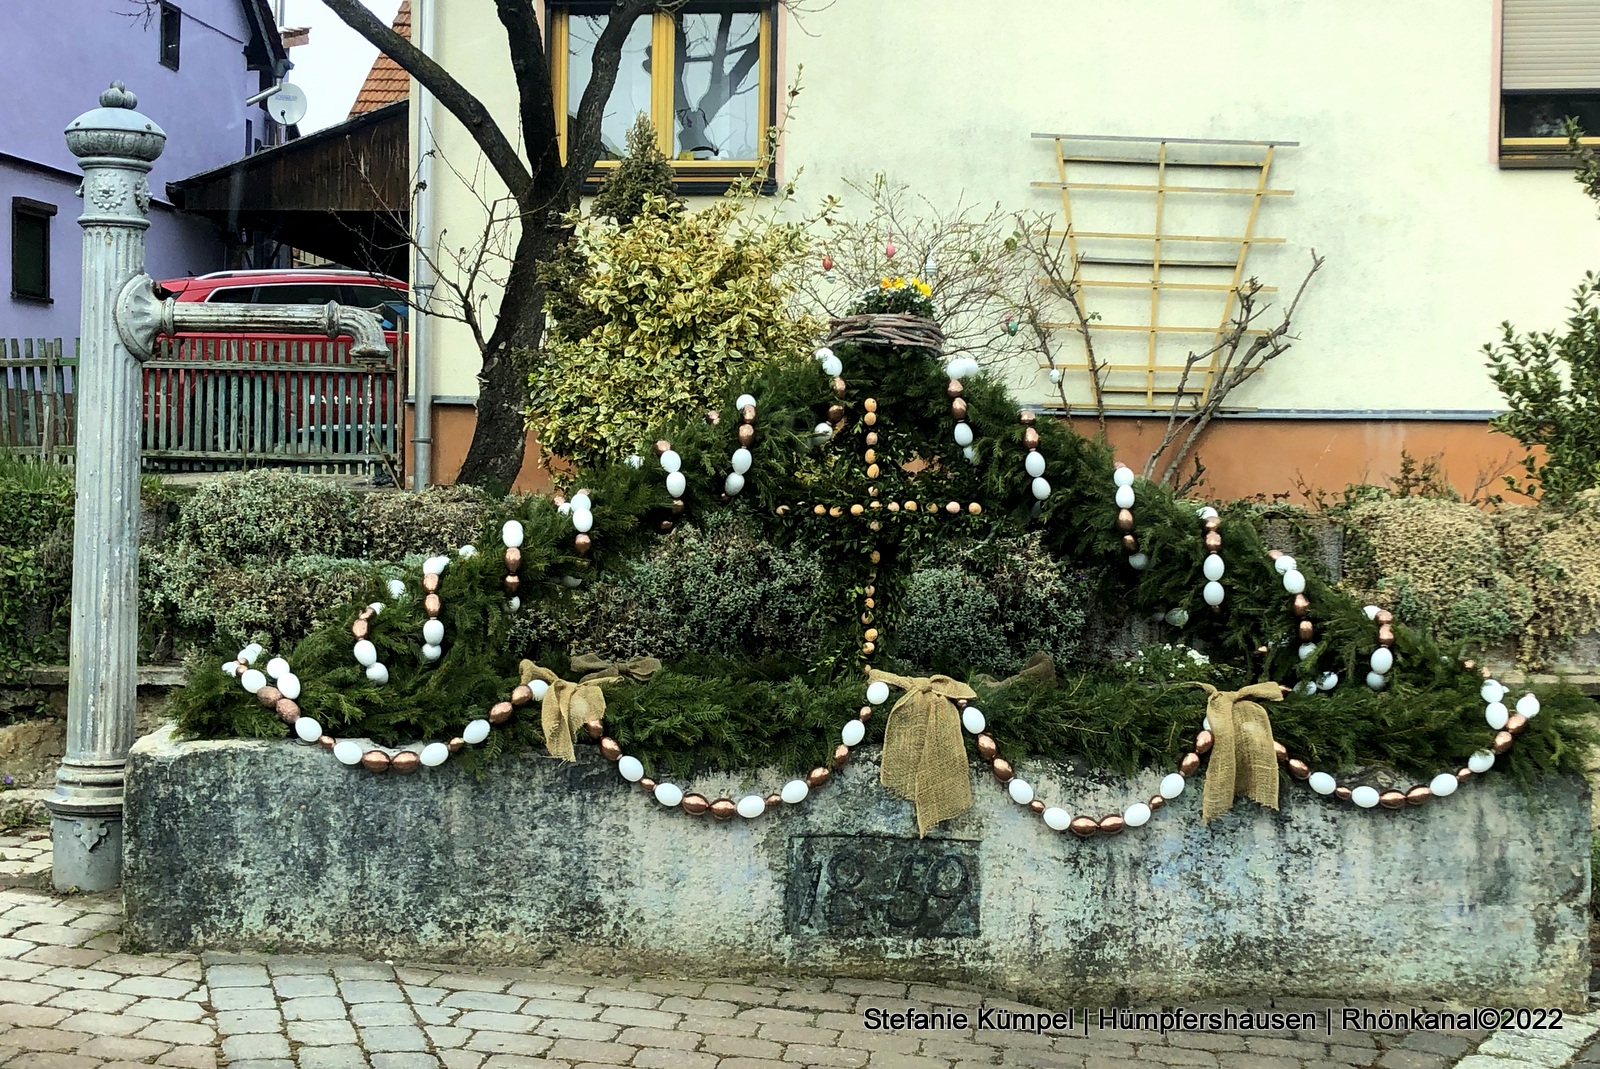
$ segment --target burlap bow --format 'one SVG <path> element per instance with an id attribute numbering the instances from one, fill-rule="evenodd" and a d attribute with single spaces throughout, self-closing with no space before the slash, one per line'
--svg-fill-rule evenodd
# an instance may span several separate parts
<path id="1" fill-rule="evenodd" d="M 902 689 L 903 695 L 891 709 L 886 727 L 880 781 L 890 791 L 914 803 L 921 837 L 928 829 L 969 809 L 973 803 L 967 758 L 956 700 L 976 698 L 976 693 L 964 683 L 943 675 L 910 678 L 872 669 L 868 674 L 869 682 L 881 682 Z"/>
<path id="2" fill-rule="evenodd" d="M 1003 680 L 999 680 L 987 675 L 978 676 L 978 681 L 991 689 L 1003 688 L 1024 680 L 1055 686 L 1057 681 L 1056 667 L 1052 655 L 1043 651 L 1038 651 L 1031 655 L 1019 671 Z"/>
<path id="3" fill-rule="evenodd" d="M 1276 682 L 1263 682 L 1232 692 L 1221 692 L 1208 683 L 1195 683 L 1208 693 L 1207 714 L 1214 741 L 1202 794 L 1202 819 L 1205 823 L 1230 808 L 1237 797 L 1248 797 L 1267 807 L 1278 809 L 1279 776 L 1271 725 L 1266 709 L 1256 700 L 1281 701 L 1283 691 Z"/>
<path id="4" fill-rule="evenodd" d="M 577 683 L 564 680 L 551 671 L 528 660 L 521 661 L 521 680 L 524 685 L 538 679 L 548 684 L 541 708 L 543 733 L 550 756 L 567 761 L 575 761 L 574 739 L 584 722 L 603 719 L 605 708 L 604 686 L 626 678 L 645 683 L 661 666 L 656 658 L 639 658 L 626 662 L 608 662 L 591 655 L 580 655 L 572 660 L 572 671 L 583 673 Z"/>

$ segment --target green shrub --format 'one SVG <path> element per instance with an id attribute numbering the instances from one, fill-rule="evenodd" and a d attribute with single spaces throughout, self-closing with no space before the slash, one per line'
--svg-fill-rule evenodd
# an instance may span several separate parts
<path id="1" fill-rule="evenodd" d="M 64 661 L 70 612 L 72 541 L 74 497 L 72 468 L 0 458 L 0 683 L 13 683 L 24 678 L 26 667 L 36 664 Z"/>
<path id="2" fill-rule="evenodd" d="M 359 520 L 360 511 L 354 494 L 330 482 L 306 476 L 268 472 L 246 472 L 219 476 L 199 487 L 184 504 L 171 535 L 176 543 L 220 561 L 276 560 L 298 555 L 316 554 L 351 558 L 365 552 L 364 536 Z"/>
<path id="3" fill-rule="evenodd" d="M 358 521 L 364 530 L 368 558 L 381 561 L 395 561 L 417 555 L 429 556 L 454 550 L 477 539 L 495 504 L 495 500 L 476 486 L 456 485 L 431 487 L 420 493 L 395 492 L 366 494 L 361 499 Z"/>
<path id="4" fill-rule="evenodd" d="M 1545 503 L 1533 508 L 1508 508 L 1499 518 L 1501 538 L 1508 566 L 1528 590 L 1531 604 L 1524 627 L 1519 630 L 1519 660 L 1531 667 L 1547 666 L 1558 651 L 1577 636 L 1600 629 L 1600 490 L 1579 493 L 1561 502 Z"/>

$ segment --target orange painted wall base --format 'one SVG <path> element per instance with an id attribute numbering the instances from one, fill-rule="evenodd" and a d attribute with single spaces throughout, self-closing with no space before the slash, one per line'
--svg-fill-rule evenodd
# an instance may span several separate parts
<path id="1" fill-rule="evenodd" d="M 1466 498 L 1486 486 L 1489 493 L 1506 493 L 1499 475 L 1518 466 L 1524 451 L 1514 440 L 1490 430 L 1486 422 L 1224 419 L 1211 424 L 1192 453 L 1206 468 L 1199 492 L 1211 500 L 1226 501 L 1263 495 L 1297 504 L 1308 503 L 1300 488 L 1336 495 L 1348 485 L 1362 483 L 1384 484 L 1399 471 L 1403 450 L 1420 463 L 1437 457 L 1446 479 Z M 475 422 L 475 410 L 462 404 L 434 406 L 433 483 L 452 484 L 467 454 Z M 1118 459 L 1139 471 L 1165 431 L 1164 419 L 1115 416 L 1107 420 L 1107 437 Z M 530 431 L 526 439 L 525 461 L 513 489 L 542 492 L 552 485 L 552 471 L 543 465 L 538 444 Z M 1098 432 L 1094 419 L 1075 417 L 1072 421 L 1078 432 L 1091 436 Z M 407 409 L 406 463 L 411 461 L 411 415 Z"/>

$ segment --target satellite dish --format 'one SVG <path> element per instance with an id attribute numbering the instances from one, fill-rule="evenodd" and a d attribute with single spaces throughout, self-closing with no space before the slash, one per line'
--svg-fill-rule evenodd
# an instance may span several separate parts
<path id="1" fill-rule="evenodd" d="M 268 112 L 275 119 L 286 126 L 297 124 L 305 117 L 307 110 L 307 102 L 304 92 L 292 83 L 284 82 L 266 102 Z"/>

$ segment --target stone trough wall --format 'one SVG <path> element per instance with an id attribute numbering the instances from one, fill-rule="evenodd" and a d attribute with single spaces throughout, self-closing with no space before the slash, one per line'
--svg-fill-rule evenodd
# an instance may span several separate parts
<path id="1" fill-rule="evenodd" d="M 1547 779 L 1529 797 L 1493 774 L 1421 809 L 1361 811 L 1288 787 L 1279 813 L 1243 801 L 1208 827 L 1200 823 L 1198 790 L 1186 791 L 1143 829 L 1085 842 L 1051 831 L 975 770 L 975 809 L 918 841 L 910 807 L 879 788 L 875 751 L 865 751 L 832 783 L 799 807 L 725 825 L 661 809 L 595 755 L 568 766 L 535 755 L 500 761 L 478 782 L 451 764 L 403 778 L 351 771 L 317 748 L 290 742 L 175 742 L 165 730 L 140 740 L 132 754 L 127 805 L 125 890 L 128 936 L 138 948 L 356 951 L 382 958 L 576 964 L 589 969 L 710 975 L 824 972 L 970 983 L 1051 1006 L 1271 993 L 1283 996 L 1482 1000 L 1498 1005 L 1583 1005 L 1588 971 L 1589 794 L 1581 778 Z M 1027 762 L 1022 771 L 1047 799 L 1082 812 L 1112 812 L 1155 790 L 1157 771 L 1127 780 L 1082 774 L 1061 763 Z M 782 780 L 771 773 L 752 780 L 700 779 L 700 790 L 774 789 Z"/>

